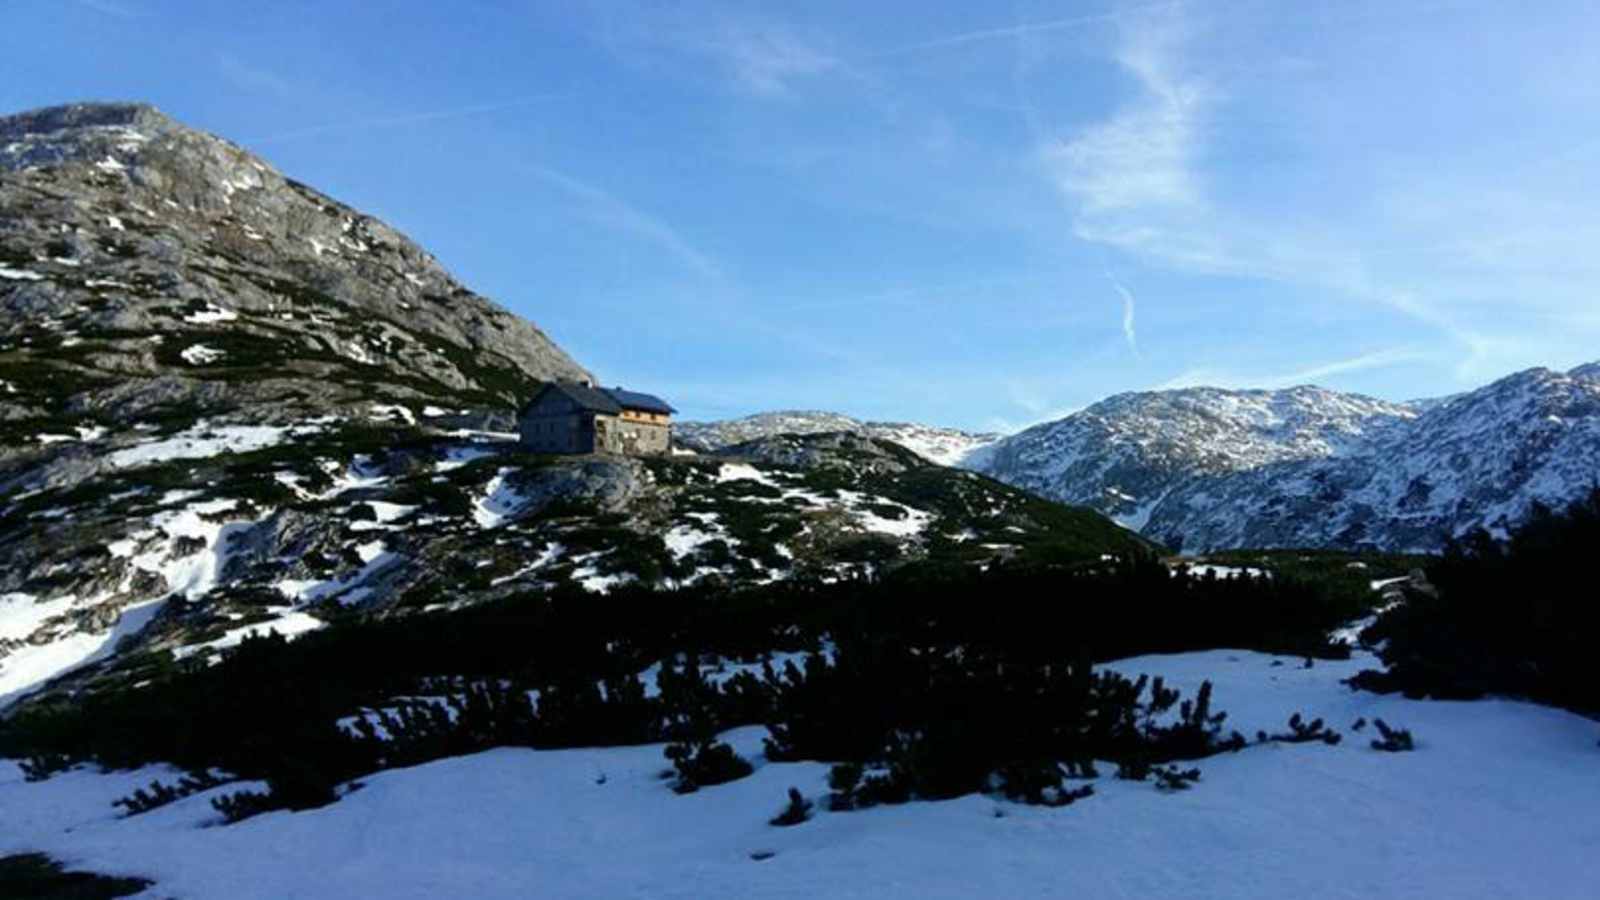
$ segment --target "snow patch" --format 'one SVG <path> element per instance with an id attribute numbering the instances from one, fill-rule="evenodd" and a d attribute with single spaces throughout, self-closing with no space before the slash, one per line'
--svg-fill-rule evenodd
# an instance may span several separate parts
<path id="1" fill-rule="evenodd" d="M 445 452 L 445 459 L 436 464 L 435 470 L 438 474 L 453 471 L 462 467 L 475 460 L 490 457 L 496 455 L 496 451 L 490 448 L 474 445 L 465 445 L 448 448 Z"/>
<path id="2" fill-rule="evenodd" d="M 561 543 L 551 543 L 529 564 L 510 574 L 492 579 L 491 585 L 498 585 L 510 582 L 542 570 L 555 562 L 565 553 L 566 548 Z"/>
<path id="3" fill-rule="evenodd" d="M 363 501 L 364 505 L 371 507 L 376 520 L 359 520 L 351 524 L 350 530 L 355 532 L 375 530 L 392 530 L 402 527 L 391 524 L 415 511 L 418 506 L 398 504 L 384 501 Z"/>
<path id="4" fill-rule="evenodd" d="M 183 321 L 196 324 L 210 324 L 233 321 L 238 319 L 238 315 L 231 310 L 209 303 L 204 309 L 196 311 L 185 317 Z"/>
<path id="5" fill-rule="evenodd" d="M 749 480 L 776 487 L 777 486 L 771 477 L 749 464 L 743 463 L 725 463 L 720 466 L 715 479 L 719 483 L 742 480 Z"/>
<path id="6" fill-rule="evenodd" d="M 226 357 L 226 353 L 222 350 L 210 347 L 204 344 L 195 344 L 184 349 L 180 354 L 181 358 L 190 365 L 197 366 L 208 365 L 220 361 Z"/>
<path id="7" fill-rule="evenodd" d="M 516 471 L 513 467 L 505 467 L 498 470 L 495 476 L 486 485 L 484 495 L 474 501 L 473 516 L 479 527 L 486 529 L 497 528 L 516 517 L 525 505 L 525 498 L 512 486 L 507 483 L 506 474 Z"/>
<path id="8" fill-rule="evenodd" d="M 417 420 L 414 414 L 408 407 L 401 405 L 373 404 L 370 408 L 369 413 L 371 418 L 381 420 L 390 420 L 397 419 L 407 424 L 415 425 Z"/>
<path id="9" fill-rule="evenodd" d="M 212 641 L 175 648 L 173 654 L 175 658 L 182 659 L 201 654 L 206 655 L 238 646 L 247 638 L 254 635 L 265 636 L 272 633 L 280 634 L 289 639 L 325 627 L 326 623 L 307 613 L 287 607 L 268 607 L 267 612 L 275 616 L 271 619 L 230 630 L 221 637 Z"/>
<path id="10" fill-rule="evenodd" d="M 326 580 L 307 580 L 285 579 L 275 585 L 280 594 L 301 604 L 336 598 L 342 605 L 353 605 L 368 599 L 373 591 L 365 583 L 403 558 L 387 550 L 382 540 L 359 545 L 355 551 L 363 564 L 361 568 L 349 574 Z"/>
<path id="11" fill-rule="evenodd" d="M 321 428 L 315 425 L 281 426 L 210 425 L 202 421 L 184 431 L 169 437 L 121 449 L 107 455 L 106 462 L 113 468 L 126 468 L 173 460 L 208 458 L 225 453 L 244 453 L 276 445 L 290 438 L 318 432 Z"/>
<path id="12" fill-rule="evenodd" d="M 109 656 L 122 638 L 139 633 L 160 610 L 164 602 L 163 598 L 125 606 L 120 612 L 115 625 L 103 632 L 82 631 L 73 626 L 45 644 L 23 644 L 0 657 L 0 711 L 53 678 Z M 8 605 L 5 600 L 17 595 L 0 596 L 0 617 L 4 616 Z M 105 598 L 91 598 L 84 606 L 97 604 Z"/>

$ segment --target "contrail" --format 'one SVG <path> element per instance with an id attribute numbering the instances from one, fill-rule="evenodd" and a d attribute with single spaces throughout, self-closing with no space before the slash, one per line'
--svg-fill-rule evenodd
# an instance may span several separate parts
<path id="1" fill-rule="evenodd" d="M 121 18 L 133 18 L 139 15 L 137 11 L 126 5 L 108 0 L 77 0 L 77 4 L 100 13 Z"/>
<path id="2" fill-rule="evenodd" d="M 528 164 L 526 170 L 587 205 L 596 220 L 625 232 L 648 239 L 667 250 L 690 268 L 710 278 L 721 280 L 726 278 L 721 266 L 696 248 L 668 223 L 638 209 L 607 191 L 542 165 Z"/>
<path id="3" fill-rule="evenodd" d="M 1117 279 L 1107 268 L 1104 273 L 1123 300 L 1122 330 L 1127 344 L 1135 356 L 1139 355 L 1135 325 L 1135 299 L 1130 290 Z"/>
<path id="4" fill-rule="evenodd" d="M 468 106 L 445 110 L 351 120 L 294 130 L 256 139 L 247 143 L 258 144 L 282 142 L 331 133 L 402 125 L 472 116 L 541 103 L 569 96 L 565 93 L 548 93 L 500 102 Z"/>
<path id="5" fill-rule="evenodd" d="M 971 31 L 923 41 L 871 54 L 869 58 L 887 58 L 931 50 L 950 48 L 988 41 L 1077 28 L 1109 21 L 1114 21 L 1128 16 L 1152 11 L 1169 9 L 1180 4 L 1175 0 L 1123 8 L 1094 14 Z"/>

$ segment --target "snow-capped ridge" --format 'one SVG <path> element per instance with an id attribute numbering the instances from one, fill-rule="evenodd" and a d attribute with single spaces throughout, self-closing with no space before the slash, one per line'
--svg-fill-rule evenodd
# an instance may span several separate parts
<path id="1" fill-rule="evenodd" d="M 1064 418 L 1031 428 L 996 443 L 973 468 L 1062 502 L 1087 504 L 1148 536 L 1187 549 L 1259 546 L 1380 547 L 1401 550 L 1437 550 L 1448 537 L 1479 526 L 1501 534 L 1538 503 L 1560 507 L 1577 498 L 1595 479 L 1594 461 L 1600 452 L 1600 362 L 1562 373 L 1541 367 L 1513 373 L 1482 388 L 1430 401 L 1396 403 L 1309 386 L 1276 391 L 1196 388 L 1117 395 Z"/>

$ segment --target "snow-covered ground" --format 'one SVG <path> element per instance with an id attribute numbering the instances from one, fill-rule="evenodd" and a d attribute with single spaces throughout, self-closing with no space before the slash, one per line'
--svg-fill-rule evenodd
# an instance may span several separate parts
<path id="1" fill-rule="evenodd" d="M 0 763 L 0 854 L 38 849 L 87 870 L 155 878 L 145 897 L 250 898 L 799 897 L 1362 898 L 1593 898 L 1600 848 L 1600 754 L 1595 723 L 1567 713 L 1512 701 L 1420 702 L 1351 691 L 1338 681 L 1371 662 L 1368 657 L 1306 669 L 1252 652 L 1215 651 L 1124 660 L 1117 670 L 1160 674 L 1190 692 L 1204 676 L 1215 681 L 1217 703 L 1240 730 L 1280 729 L 1291 712 L 1323 717 L 1347 736 L 1341 746 L 1272 744 L 1202 761 L 1203 779 L 1190 791 L 1165 796 L 1148 784 L 1099 778 L 1096 795 L 1060 810 L 1028 807 L 980 796 L 847 813 L 821 812 L 796 828 L 769 827 L 790 785 L 816 799 L 825 792 L 826 765 L 765 763 L 759 757 L 762 728 L 738 729 L 726 737 L 758 766 L 752 777 L 682 797 L 657 776 L 665 764 L 659 746 L 544 751 L 504 749 L 373 775 L 347 799 L 318 811 L 272 814 L 220 828 L 206 793 L 136 818 L 119 819 L 110 802 L 164 772 L 74 773 L 28 785 L 12 763 Z M 1419 747 L 1412 753 L 1378 753 L 1348 727 L 1359 716 L 1412 729 Z"/>
<path id="2" fill-rule="evenodd" d="M 748 463 L 722 463 L 715 476 L 718 483 L 748 480 L 783 491 L 778 498 L 755 497 L 750 499 L 755 502 L 793 505 L 799 503 L 813 508 L 828 509 L 846 514 L 854 529 L 906 538 L 920 535 L 933 518 L 933 514 L 884 498 L 844 489 L 835 491 L 836 498 L 830 498 L 809 490 L 781 484 L 773 473 L 765 472 Z M 899 517 L 886 517 L 873 507 L 898 509 Z"/>
<path id="3" fill-rule="evenodd" d="M 227 631 L 222 637 L 205 643 L 176 648 L 174 654 L 176 658 L 183 659 L 196 654 L 205 654 L 209 657 L 214 652 L 236 647 L 250 636 L 265 636 L 275 633 L 291 639 L 299 635 L 322 628 L 326 623 L 304 612 L 288 607 L 270 607 L 266 611 L 273 614 L 274 618 Z"/>
<path id="4" fill-rule="evenodd" d="M 192 502 L 193 492 L 173 491 L 161 498 L 169 508 L 150 517 L 146 527 L 105 545 L 112 557 L 128 559 L 130 564 L 117 588 L 92 597 L 60 597 L 40 604 L 32 595 L 16 592 L 0 595 L 0 641 L 17 642 L 12 646 L 0 648 L 0 708 L 4 708 L 53 677 L 112 654 L 121 638 L 136 634 L 160 611 L 163 601 L 173 596 L 196 601 L 214 588 L 227 562 L 230 536 L 249 525 L 237 515 L 238 500 L 229 498 Z M 73 621 L 69 613 L 93 608 L 130 589 L 135 572 L 158 576 L 169 592 L 160 597 L 121 607 L 109 625 L 87 616 Z"/>
<path id="5" fill-rule="evenodd" d="M 525 499 L 515 487 L 507 483 L 506 475 L 517 470 L 511 467 L 502 467 L 485 487 L 483 496 L 475 499 L 473 510 L 474 520 L 484 529 L 496 528 L 515 518 L 525 504 Z"/>
<path id="6" fill-rule="evenodd" d="M 274 586 L 284 597 L 298 603 L 315 602 L 336 597 L 341 604 L 350 605 L 365 601 L 372 591 L 365 583 L 401 560 L 401 556 L 386 549 L 385 541 L 379 540 L 360 544 L 352 549 L 363 564 L 360 568 L 329 579 L 283 579 Z"/>
<path id="7" fill-rule="evenodd" d="M 123 607 L 111 628 L 103 631 L 68 630 L 54 640 L 35 644 L 26 643 L 14 647 L 0 659 L 0 711 L 17 701 L 51 678 L 80 666 L 109 656 L 122 638 L 136 634 L 159 612 L 164 601 L 160 599 Z M 14 634 L 6 634 L 7 626 L 16 624 L 14 620 L 8 622 L 6 615 L 31 600 L 25 595 L 12 594 L 0 599 L 0 639 L 19 640 Z M 0 830 L 4 827 L 4 811 L 0 809 Z M 6 599 L 22 601 L 14 604 L 3 604 Z M 24 607 L 19 614 L 19 618 L 29 615 Z"/>
<path id="8" fill-rule="evenodd" d="M 314 433 L 321 429 L 316 425 L 310 424 L 291 428 L 271 426 L 223 425 L 212 426 L 203 421 L 182 432 L 163 438 L 134 445 L 111 453 L 105 458 L 112 468 L 125 468 L 182 459 L 208 458 L 224 453 L 244 453 L 275 445 L 298 436 Z"/>

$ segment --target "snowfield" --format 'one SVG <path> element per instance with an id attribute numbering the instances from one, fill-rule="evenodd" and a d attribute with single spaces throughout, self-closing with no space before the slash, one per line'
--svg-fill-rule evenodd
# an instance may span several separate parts
<path id="1" fill-rule="evenodd" d="M 1236 650 L 1125 659 L 1111 668 L 1164 675 L 1188 694 L 1207 676 L 1233 727 L 1279 729 L 1292 711 L 1325 718 L 1346 736 L 1341 746 L 1272 744 L 1199 762 L 1204 777 L 1192 790 L 1167 796 L 1146 783 L 1116 781 L 1104 765 L 1093 797 L 1061 809 L 1029 807 L 978 796 L 845 813 L 820 812 L 792 829 L 768 826 L 791 784 L 813 799 L 824 795 L 827 766 L 819 763 L 771 764 L 758 758 L 763 728 L 742 728 L 725 737 L 758 766 L 751 778 L 677 797 L 657 775 L 666 766 L 659 746 L 542 751 L 503 749 L 373 775 L 343 801 L 316 811 L 271 814 L 221 828 L 205 793 L 135 818 L 118 818 L 110 800 L 171 772 L 155 769 L 105 775 L 81 770 L 29 785 L 14 764 L 0 761 L 0 855 L 37 849 L 85 870 L 154 878 L 145 898 L 485 898 L 1068 897 L 1101 898 L 1593 898 L 1600 844 L 1600 761 L 1595 723 L 1564 712 L 1510 701 L 1420 702 L 1349 691 L 1338 680 L 1373 662 L 1369 656 L 1302 669 L 1298 662 Z M 1377 753 L 1349 726 L 1358 717 L 1381 717 L 1416 734 L 1415 753 Z"/>
<path id="2" fill-rule="evenodd" d="M 52 641 L 34 644 L 24 643 L 0 658 L 0 711 L 33 691 L 52 677 L 113 654 L 120 639 L 139 633 L 160 610 L 165 598 L 126 606 L 121 610 L 115 623 L 110 629 L 99 632 L 76 630 L 67 631 Z M 30 615 L 23 604 L 32 601 L 25 595 L 12 594 L 0 599 L 0 640 L 21 640 L 13 634 L 5 634 L 17 621 L 7 618 L 21 608 L 19 619 Z M 4 829 L 5 813 L 0 808 L 0 829 Z M 55 611 L 56 603 L 42 605 Z"/>

